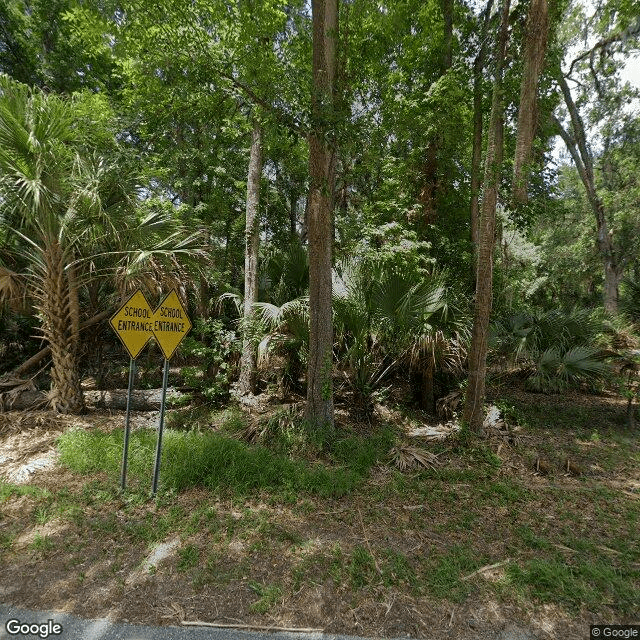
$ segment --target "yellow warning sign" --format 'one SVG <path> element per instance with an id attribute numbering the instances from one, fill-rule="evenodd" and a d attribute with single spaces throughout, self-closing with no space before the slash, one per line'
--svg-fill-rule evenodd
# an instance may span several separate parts
<path id="1" fill-rule="evenodd" d="M 193 326 L 175 290 L 172 290 L 159 305 L 153 314 L 153 324 L 152 328 L 153 334 L 159 345 L 166 359 L 170 359 L 178 346 Z"/>
<path id="2" fill-rule="evenodd" d="M 110 319 L 110 323 L 133 360 L 137 357 L 151 337 L 153 337 L 153 313 L 143 293 L 138 289 Z"/>

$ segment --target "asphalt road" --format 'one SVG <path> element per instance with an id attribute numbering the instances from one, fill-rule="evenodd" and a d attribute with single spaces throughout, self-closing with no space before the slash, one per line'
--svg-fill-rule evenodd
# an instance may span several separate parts
<path id="1" fill-rule="evenodd" d="M 0 603 L 0 640 L 18 640 L 39 638 L 53 640 L 225 640 L 355 640 L 354 637 L 347 636 L 327 635 L 319 633 L 295 633 L 251 632 L 229 629 L 165 626 L 159 627 L 113 622 L 107 619 L 83 619 L 75 615 L 61 612 L 31 611 Z M 20 629 L 24 625 L 37 625 L 36 633 L 23 634 Z M 61 630 L 54 626 L 59 625 Z"/>

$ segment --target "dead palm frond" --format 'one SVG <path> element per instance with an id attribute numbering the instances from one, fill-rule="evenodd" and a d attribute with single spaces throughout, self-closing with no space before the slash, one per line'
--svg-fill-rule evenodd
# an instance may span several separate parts
<path id="1" fill-rule="evenodd" d="M 390 450 L 391 461 L 400 471 L 404 471 L 417 468 L 421 466 L 425 468 L 434 468 L 440 464 L 438 456 L 424 449 L 407 445 L 399 445 Z"/>
<path id="2" fill-rule="evenodd" d="M 12 309 L 16 311 L 23 310 L 26 306 L 26 302 L 27 292 L 25 279 L 19 274 L 7 268 L 0 265 L 0 303 L 4 302 Z"/>

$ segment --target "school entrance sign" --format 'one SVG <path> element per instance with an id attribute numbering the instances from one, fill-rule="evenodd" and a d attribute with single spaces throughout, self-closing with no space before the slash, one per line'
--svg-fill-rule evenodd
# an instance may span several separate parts
<path id="1" fill-rule="evenodd" d="M 118 336 L 131 358 L 135 360 L 146 345 L 150 338 L 154 337 L 161 349 L 165 358 L 169 360 L 179 345 L 193 326 L 175 290 L 171 291 L 153 312 L 141 290 L 137 290 L 110 319 L 110 324 Z"/>
<path id="2" fill-rule="evenodd" d="M 153 313 L 143 293 L 138 289 L 110 319 L 110 323 L 120 340 L 132 359 L 136 359 L 149 340 L 154 335 L 152 330 L 153 322 Z"/>
<path id="3" fill-rule="evenodd" d="M 171 358 L 176 349 L 193 326 L 192 325 L 180 300 L 173 289 L 159 305 L 153 315 L 153 334 L 164 355 L 167 360 Z"/>
<path id="4" fill-rule="evenodd" d="M 137 290 L 110 319 L 110 323 L 130 356 L 129 382 L 125 425 L 123 455 L 121 473 L 121 487 L 123 491 L 126 486 L 127 462 L 130 428 L 130 403 L 136 368 L 135 360 L 150 339 L 155 338 L 164 356 L 163 383 L 156 452 L 152 485 L 152 495 L 156 495 L 159 477 L 166 395 L 169 371 L 169 360 L 192 326 L 191 322 L 174 288 L 162 301 L 153 312 L 141 290 Z"/>

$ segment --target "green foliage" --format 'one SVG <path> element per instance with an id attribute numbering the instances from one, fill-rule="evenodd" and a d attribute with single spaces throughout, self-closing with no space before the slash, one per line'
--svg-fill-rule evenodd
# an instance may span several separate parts
<path id="1" fill-rule="evenodd" d="M 410 369 L 421 373 L 428 371 L 432 376 L 434 370 L 460 370 L 468 337 L 468 324 L 464 314 L 450 303 L 451 290 L 447 286 L 443 275 L 419 270 L 402 269 L 394 261 L 352 258 L 339 264 L 334 275 L 334 313 L 337 339 L 340 349 L 338 353 L 346 369 L 347 380 L 355 393 L 355 400 L 365 415 L 371 414 L 373 395 L 400 364 L 408 365 Z"/>
<path id="2" fill-rule="evenodd" d="M 286 248 L 274 247 L 269 250 L 262 263 L 260 271 L 261 285 L 268 297 L 269 301 L 277 305 L 282 305 L 288 301 L 299 298 L 307 294 L 309 281 L 309 262 L 307 250 L 295 236 Z"/>
<path id="3" fill-rule="evenodd" d="M 621 309 L 626 316 L 633 322 L 640 326 L 640 278 L 635 279 L 629 276 L 622 282 L 621 301 Z"/>
<path id="4" fill-rule="evenodd" d="M 533 389 L 548 392 L 557 392 L 583 382 L 595 382 L 604 378 L 610 369 L 603 360 L 602 353 L 597 344 L 600 333 L 605 329 L 602 313 L 579 309 L 568 312 L 554 309 L 549 311 L 530 314 L 515 314 L 494 323 L 492 341 L 494 347 L 498 353 L 510 359 L 512 363 L 533 369 L 526 383 Z"/>
<path id="5" fill-rule="evenodd" d="M 225 329 L 223 322 L 218 319 L 203 320 L 197 317 L 192 333 L 186 337 L 180 347 L 180 354 L 188 359 L 197 359 L 198 365 L 182 366 L 181 373 L 185 384 L 201 392 L 206 399 L 212 402 L 220 402 L 228 398 L 230 385 L 234 375 L 232 364 L 240 352 L 240 343 L 235 332 Z"/>
<path id="6" fill-rule="evenodd" d="M 264 302 L 254 303 L 254 320 L 256 325 L 252 332 L 259 341 L 257 348 L 257 366 L 269 376 L 269 370 L 277 376 L 279 384 L 283 387 L 296 386 L 307 360 L 309 335 L 309 320 L 308 297 L 288 301 L 279 306 Z"/>
<path id="7" fill-rule="evenodd" d="M 598 349 L 577 346 L 563 353 L 556 348 L 550 348 L 543 352 L 536 364 L 538 371 L 528 378 L 527 383 L 532 389 L 550 392 L 559 392 L 576 383 L 601 379 L 609 370 L 608 365 L 600 359 Z"/>

